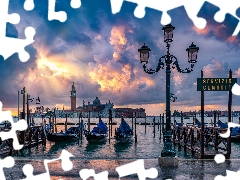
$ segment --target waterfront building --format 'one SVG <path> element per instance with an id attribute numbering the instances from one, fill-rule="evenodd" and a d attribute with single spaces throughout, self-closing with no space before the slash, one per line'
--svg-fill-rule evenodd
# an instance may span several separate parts
<path id="1" fill-rule="evenodd" d="M 135 117 L 135 113 L 136 113 L 136 117 L 139 118 L 145 118 L 146 116 L 145 109 L 141 108 L 137 109 L 127 108 L 116 108 L 115 111 L 115 117 L 119 118 L 123 116 L 123 117 L 128 118 L 130 118 Z"/>
<path id="2" fill-rule="evenodd" d="M 115 117 L 115 112 L 114 107 L 113 109 L 114 104 L 110 102 L 110 100 L 104 104 L 101 104 L 100 98 L 96 97 L 92 104 L 89 101 L 87 105 L 86 106 L 84 101 L 83 100 L 83 104 L 82 108 L 81 106 L 77 107 L 80 108 L 84 110 L 83 117 L 88 117 L 89 113 L 90 114 L 90 118 L 96 118 L 100 116 L 103 118 L 108 118 L 109 116 L 109 110 L 113 111 L 112 112 L 112 117 Z"/>

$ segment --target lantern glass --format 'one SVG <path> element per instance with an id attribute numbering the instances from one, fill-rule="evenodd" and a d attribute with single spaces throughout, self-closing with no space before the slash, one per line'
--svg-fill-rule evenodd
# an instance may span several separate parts
<path id="1" fill-rule="evenodd" d="M 173 32 L 175 28 L 176 27 L 174 27 L 170 24 L 167 25 L 161 29 L 164 31 L 164 42 L 172 42 L 173 40 Z"/>
<path id="2" fill-rule="evenodd" d="M 188 62 L 191 63 L 196 63 L 197 61 L 197 55 L 199 48 L 195 45 L 194 45 L 192 41 L 192 44 L 189 46 L 190 47 L 185 50 L 188 52 Z"/>
<path id="3" fill-rule="evenodd" d="M 139 54 L 140 52 L 140 62 L 142 63 L 146 63 L 147 64 L 148 63 L 149 55 L 149 51 L 151 51 L 150 47 L 149 49 L 148 46 L 145 45 L 145 42 L 144 44 L 140 49 L 138 49 Z"/>
<path id="4" fill-rule="evenodd" d="M 141 64 L 143 62 L 148 63 L 149 56 L 149 52 L 146 50 L 142 50 L 140 53 L 140 58 Z"/>
<path id="5" fill-rule="evenodd" d="M 189 51 L 188 55 L 188 59 L 189 63 L 193 63 L 197 62 L 197 51 L 193 52 Z"/>

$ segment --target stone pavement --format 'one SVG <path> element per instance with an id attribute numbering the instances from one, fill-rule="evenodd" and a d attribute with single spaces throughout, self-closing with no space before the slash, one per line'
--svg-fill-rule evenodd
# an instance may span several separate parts
<path id="1" fill-rule="evenodd" d="M 184 180 L 188 180 L 192 179 L 197 180 L 213 180 L 218 175 L 226 175 L 226 170 L 237 171 L 240 169 L 240 160 L 226 160 L 225 163 L 218 164 L 213 160 L 207 160 L 185 159 L 179 159 L 179 163 L 178 167 L 174 168 L 160 168 L 157 159 L 144 159 L 145 169 L 153 168 L 157 168 L 158 172 L 158 176 L 156 179 L 160 180 L 163 179 Z M 66 180 L 70 180 L 81 179 L 78 172 L 82 169 L 94 169 L 96 174 L 97 173 L 108 170 L 109 174 L 109 180 L 118 179 L 118 174 L 114 168 L 136 161 L 136 159 L 130 159 L 116 160 L 112 159 L 98 160 L 84 160 L 72 158 L 73 165 L 73 169 L 67 172 L 64 172 L 61 167 L 61 161 L 57 161 L 53 163 L 49 164 L 50 175 L 52 180 L 59 179 Z M 35 175 L 40 174 L 46 172 L 43 165 L 43 161 L 37 160 L 16 159 L 14 168 L 8 169 L 3 169 L 7 180 L 20 179 L 25 178 L 22 169 L 23 165 L 29 163 L 33 165 Z M 138 176 L 135 174 L 120 179 L 122 180 L 138 180 Z"/>

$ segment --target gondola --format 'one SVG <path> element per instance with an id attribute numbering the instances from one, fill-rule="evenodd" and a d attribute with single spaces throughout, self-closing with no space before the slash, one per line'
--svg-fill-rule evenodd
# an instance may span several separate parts
<path id="1" fill-rule="evenodd" d="M 116 141 L 116 143 L 123 143 L 132 142 L 133 136 L 133 131 L 127 123 L 123 118 L 124 117 L 122 117 L 120 126 L 115 130 L 115 134 L 114 137 Z"/>
<path id="2" fill-rule="evenodd" d="M 98 125 L 91 130 L 92 131 L 88 130 L 86 130 L 85 129 L 84 134 L 88 142 L 94 142 L 96 143 L 101 142 L 105 142 L 107 140 L 108 132 L 108 128 L 105 123 L 101 120 L 101 116 L 99 119 L 99 121 Z"/>
<path id="3" fill-rule="evenodd" d="M 74 142 L 78 140 L 79 140 L 80 130 L 79 126 L 75 127 L 71 127 L 64 132 L 62 131 L 57 133 L 53 133 L 50 131 L 52 126 L 52 125 L 51 123 L 47 125 L 45 129 L 46 136 L 48 141 L 55 142 Z M 82 131 L 83 133 L 85 129 L 85 125 L 83 123 L 82 127 Z"/>
<path id="4" fill-rule="evenodd" d="M 233 129 L 232 127 L 231 134 L 231 142 L 240 142 L 240 128 L 238 127 L 234 127 Z M 226 124 L 222 122 L 219 120 L 218 121 L 218 127 L 222 128 L 223 129 L 227 129 L 228 128 L 228 124 Z"/>

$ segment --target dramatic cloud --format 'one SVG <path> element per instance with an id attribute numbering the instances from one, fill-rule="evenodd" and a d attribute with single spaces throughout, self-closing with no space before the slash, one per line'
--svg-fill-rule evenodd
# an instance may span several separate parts
<path id="1" fill-rule="evenodd" d="M 167 50 L 166 45 L 163 41 L 162 25 L 160 23 L 162 13 L 146 8 L 146 16 L 141 19 L 134 17 L 133 12 L 136 6 L 132 3 L 124 3 L 120 13 L 113 16 L 109 0 L 96 1 L 92 0 L 82 0 L 82 6 L 78 9 L 71 9 L 69 1 L 56 1 L 56 11 L 62 10 L 67 12 L 68 18 L 66 22 L 48 21 L 47 16 L 48 0 L 35 1 L 35 10 L 28 12 L 23 9 L 24 0 L 10 1 L 10 13 L 20 13 L 21 21 L 17 26 L 7 25 L 7 36 L 24 38 L 24 30 L 26 26 L 33 26 L 36 30 L 35 42 L 25 49 L 31 54 L 31 59 L 25 63 L 20 62 L 16 53 L 6 61 L 0 60 L 0 80 L 5 85 L 0 87 L 0 99 L 3 103 L 5 108 L 17 108 L 17 92 L 24 87 L 32 97 L 40 96 L 42 105 L 61 108 L 70 106 L 70 93 L 72 81 L 74 82 L 77 90 L 77 106 L 82 105 L 83 100 L 92 102 L 97 95 L 103 103 L 110 101 L 116 106 L 141 107 L 146 109 L 148 114 L 159 114 L 164 112 L 166 94 L 165 79 L 165 69 L 161 69 L 158 73 L 149 75 L 145 73 L 139 60 L 138 50 L 145 42 L 151 49 L 149 61 L 147 68 L 155 69 L 161 56 L 165 55 Z M 213 16 L 218 9 L 206 2 L 198 15 L 205 18 L 208 24 L 204 30 L 197 29 L 188 17 L 183 7 L 178 8 L 170 11 L 172 23 L 176 28 L 174 32 L 174 40 L 171 44 L 170 53 L 176 57 L 182 69 L 189 68 L 186 50 L 193 41 L 199 48 L 198 61 L 195 65 L 194 71 L 189 74 L 179 73 L 176 69 L 172 69 L 171 80 L 171 92 L 177 96 L 177 101 L 171 104 L 173 109 L 192 110 L 200 108 L 200 92 L 197 92 L 197 80 L 200 76 L 200 71 L 204 70 L 204 77 L 228 77 L 228 73 L 231 68 L 234 77 L 239 78 L 240 74 L 239 59 L 240 35 L 233 37 L 231 35 L 238 22 L 232 16 L 226 16 L 226 20 L 222 23 L 215 22 Z M 206 100 L 206 108 L 213 109 L 226 109 L 227 99 L 227 92 L 207 92 L 205 96 Z M 234 97 L 233 105 L 236 107 L 240 105 L 238 97 Z"/>

